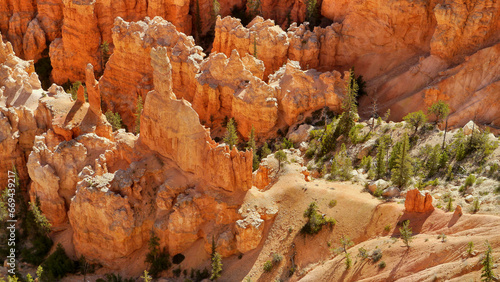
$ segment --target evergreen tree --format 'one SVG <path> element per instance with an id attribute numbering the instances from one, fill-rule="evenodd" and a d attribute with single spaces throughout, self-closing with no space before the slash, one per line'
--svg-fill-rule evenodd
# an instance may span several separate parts
<path id="1" fill-rule="evenodd" d="M 35 218 L 35 220 L 41 231 L 42 230 L 45 234 L 49 234 L 51 230 L 51 225 L 50 223 L 45 216 L 40 210 L 38 207 L 38 205 L 32 202 L 29 202 L 30 209 L 33 214 Z"/>
<path id="2" fill-rule="evenodd" d="M 410 221 L 408 220 L 407 220 L 403 222 L 403 226 L 400 228 L 399 229 L 401 236 L 401 238 L 407 247 L 407 248 L 411 248 L 410 247 L 409 243 L 412 241 L 412 231 L 410 227 L 409 226 Z"/>
<path id="3" fill-rule="evenodd" d="M 357 108 L 357 97 L 359 89 L 355 76 L 354 72 L 354 68 L 351 68 L 348 81 L 346 88 L 346 92 L 345 97 L 342 102 L 341 106 L 344 112 L 340 118 L 336 131 L 338 130 L 337 137 L 342 134 L 347 135 L 355 123 L 355 119 L 358 113 Z"/>
<path id="4" fill-rule="evenodd" d="M 255 138 L 255 130 L 253 125 L 249 136 L 249 140 L 247 144 L 247 149 L 251 149 L 252 150 L 253 158 L 253 169 L 254 171 L 258 169 L 259 167 L 259 159 L 257 153 L 256 143 Z"/>
<path id="5" fill-rule="evenodd" d="M 110 57 L 109 50 L 109 43 L 105 41 L 101 44 L 101 60 L 102 66 L 101 64 L 102 72 L 104 72 L 105 67 Z"/>
<path id="6" fill-rule="evenodd" d="M 337 180 L 346 181 L 352 178 L 352 174 L 351 173 L 353 168 L 352 165 L 352 161 L 350 157 L 348 156 L 345 144 L 344 142 L 341 146 L 341 149 L 338 154 L 337 153 L 334 159 L 333 159 L 331 171 L 331 176 L 332 178 Z"/>
<path id="7" fill-rule="evenodd" d="M 148 246 L 149 252 L 146 256 L 145 262 L 150 265 L 149 272 L 153 278 L 157 278 L 160 273 L 164 270 L 170 269 L 171 264 L 169 260 L 169 256 L 165 249 L 162 251 L 160 248 L 159 238 L 152 231 Z"/>
<path id="8" fill-rule="evenodd" d="M 440 99 L 439 101 L 433 104 L 428 108 L 428 112 L 435 115 L 436 119 L 435 118 L 435 123 L 436 125 L 440 123 L 441 121 L 447 117 L 450 111 L 449 105 Z"/>
<path id="9" fill-rule="evenodd" d="M 266 158 L 270 153 L 271 155 L 271 150 L 270 150 L 267 142 L 265 142 L 261 150 L 261 159 Z"/>
<path id="10" fill-rule="evenodd" d="M 484 281 L 492 281 L 496 278 L 495 277 L 493 270 L 493 261 L 494 261 L 491 253 L 492 251 L 491 245 L 487 242 L 486 241 L 486 246 L 487 248 L 485 253 L 484 258 L 481 264 L 483 265 L 481 277 L 483 282 Z"/>
<path id="11" fill-rule="evenodd" d="M 376 179 L 380 179 L 384 177 L 386 173 L 386 164 L 385 160 L 386 152 L 385 143 L 382 139 L 378 146 L 378 150 L 376 158 L 377 162 L 376 169 Z"/>
<path id="12" fill-rule="evenodd" d="M 221 7 L 219 2 L 217 1 L 219 0 L 213 0 L 212 14 L 212 18 L 215 20 L 216 19 L 219 14 L 220 16 L 220 11 Z"/>
<path id="13" fill-rule="evenodd" d="M 406 186 L 409 182 L 412 171 L 412 166 L 408 150 L 409 150 L 409 142 L 407 134 L 405 132 L 401 145 L 401 149 L 400 154 L 396 157 L 394 169 L 392 171 L 392 176 L 391 181 L 397 186 L 401 188 Z"/>
<path id="14" fill-rule="evenodd" d="M 402 142 L 397 142 L 394 146 L 391 152 L 388 162 L 388 167 L 389 171 L 392 171 L 395 166 L 396 162 L 396 160 L 401 153 Z"/>
<path id="15" fill-rule="evenodd" d="M 235 125 L 234 123 L 234 119 L 232 117 L 227 124 L 227 132 L 225 137 L 224 140 L 229 146 L 230 150 L 232 150 L 233 146 L 235 146 L 238 142 L 238 138 Z"/>
<path id="16" fill-rule="evenodd" d="M 135 134 L 139 134 L 140 132 L 140 119 L 143 108 L 143 102 L 142 97 L 140 94 L 137 101 L 136 109 L 136 113 L 135 114 L 136 118 L 135 125 Z"/>
<path id="17" fill-rule="evenodd" d="M 216 250 L 216 246 L 215 241 L 213 236 L 212 239 L 212 246 L 211 261 L 212 273 L 210 277 L 210 280 L 216 280 L 221 276 L 222 268 L 222 260 L 220 255 Z"/>
<path id="18" fill-rule="evenodd" d="M 413 135 L 415 135 L 420 127 L 426 123 L 427 122 L 427 118 L 425 114 L 421 111 L 416 111 L 418 112 L 414 112 L 410 113 L 404 117 L 403 118 L 404 122 L 405 121 L 414 128 L 414 132 Z"/>
<path id="19" fill-rule="evenodd" d="M 427 177 L 429 177 L 429 178 L 435 175 L 437 172 L 439 164 L 440 153 L 439 152 L 440 148 L 439 145 L 436 145 L 432 150 L 431 154 L 429 156 L 425 165 L 428 172 Z"/>
<path id="20" fill-rule="evenodd" d="M 287 156 L 285 152 L 281 149 L 277 151 L 274 156 L 275 156 L 275 157 L 278 161 L 279 163 L 279 165 L 278 174 L 279 172 L 280 171 L 282 162 L 286 161 L 287 160 Z"/>

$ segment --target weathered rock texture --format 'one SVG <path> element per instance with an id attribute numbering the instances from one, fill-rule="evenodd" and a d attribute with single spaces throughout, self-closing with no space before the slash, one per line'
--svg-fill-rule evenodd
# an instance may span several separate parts
<path id="1" fill-rule="evenodd" d="M 63 7 L 64 18 L 62 28 L 62 37 L 53 41 L 50 46 L 50 55 L 53 68 L 52 75 L 53 81 L 58 84 L 63 84 L 68 80 L 72 81 L 83 80 L 85 77 L 85 68 L 88 62 L 96 67 L 96 71 L 100 73 L 101 67 L 101 55 L 100 48 L 101 42 L 99 29 L 97 24 L 97 20 L 95 8 L 95 0 L 80 1 L 68 0 L 63 0 L 64 8 Z"/>
<path id="2" fill-rule="evenodd" d="M 34 111 L 38 104 L 38 100 L 42 95 L 41 85 L 31 62 L 22 60 L 15 56 L 11 43 L 0 42 L 0 155 L 2 159 L 0 166 L 0 186 L 6 188 L 8 172 L 15 166 L 18 172 L 22 185 L 28 185 L 28 176 L 26 168 L 26 161 L 31 149 L 35 135 L 41 133 L 39 128 L 45 125 L 36 119 Z"/>
<path id="3" fill-rule="evenodd" d="M 135 107 L 138 94 L 143 96 L 153 88 L 153 69 L 146 63 L 151 61 L 149 53 L 151 49 L 157 46 L 167 47 L 167 53 L 171 63 L 172 81 L 171 87 L 176 96 L 190 102 L 202 121 L 213 128 L 219 126 L 224 119 L 234 117 L 238 124 L 238 132 L 246 139 L 253 126 L 258 135 L 268 135 L 276 132 L 277 128 L 284 125 L 280 118 L 284 119 L 284 123 L 289 125 L 293 123 L 295 118 L 302 113 L 328 106 L 338 111 L 345 87 L 340 73 L 334 71 L 322 73 L 312 70 L 303 72 L 298 64 L 289 62 L 288 66 L 274 74 L 269 84 L 262 80 L 265 76 L 265 63 L 245 51 L 243 58 L 237 50 L 231 50 L 229 56 L 222 53 L 214 53 L 203 60 L 204 55 L 191 39 L 176 31 L 173 25 L 159 18 L 132 23 L 128 23 L 119 18 L 115 22 L 114 34 L 115 50 L 108 63 L 104 74 L 99 83 L 99 88 L 107 109 L 120 113 L 129 129 L 135 124 Z M 256 24 L 271 28 L 271 22 L 260 22 L 256 20 Z M 284 117 L 279 116 L 280 108 L 284 113 Z M 274 62 L 271 56 L 268 62 Z"/>
<path id="4" fill-rule="evenodd" d="M 110 58 L 99 84 L 101 94 L 106 110 L 120 113 L 125 124 L 131 129 L 135 124 L 135 115 L 137 100 L 140 94 L 145 99 L 145 94 L 153 89 L 153 70 L 151 66 L 150 49 L 157 46 L 167 46 L 173 67 L 173 90 L 180 96 L 190 100 L 195 90 L 194 77 L 197 71 L 197 62 L 201 61 L 204 55 L 200 47 L 195 46 L 193 39 L 177 31 L 174 25 L 158 17 L 151 20 L 147 18 L 143 21 L 129 23 L 120 18 L 116 18 L 113 30 L 113 40 L 115 47 L 113 54 Z"/>
<path id="5" fill-rule="evenodd" d="M 405 211 L 408 212 L 413 212 L 422 213 L 429 212 L 434 210 L 434 206 L 432 204 L 432 196 L 428 193 L 425 194 L 425 196 L 417 189 L 413 189 L 408 191 L 407 191 L 406 195 L 405 204 Z"/>

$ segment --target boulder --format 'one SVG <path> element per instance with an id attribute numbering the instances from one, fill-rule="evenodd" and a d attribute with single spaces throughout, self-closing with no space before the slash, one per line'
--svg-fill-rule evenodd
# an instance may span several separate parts
<path id="1" fill-rule="evenodd" d="M 413 212 L 422 213 L 429 212 L 434 210 L 434 206 L 432 204 L 432 197 L 429 193 L 425 193 L 425 195 L 424 195 L 417 189 L 414 189 L 407 191 L 406 195 L 405 204 L 405 211 L 408 212 Z"/>
<path id="2" fill-rule="evenodd" d="M 307 124 L 303 124 L 298 127 L 298 129 L 288 134 L 288 139 L 289 139 L 295 144 L 301 143 L 307 141 L 309 138 L 309 132 L 315 128 L 311 125 Z"/>
<path id="3" fill-rule="evenodd" d="M 384 188 L 382 196 L 383 195 L 385 197 L 398 197 L 400 195 L 400 191 L 399 188 L 395 187 L 390 187 L 385 189 Z"/>

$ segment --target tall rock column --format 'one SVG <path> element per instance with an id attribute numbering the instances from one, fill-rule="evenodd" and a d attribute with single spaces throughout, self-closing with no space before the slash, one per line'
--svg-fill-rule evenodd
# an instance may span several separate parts
<path id="1" fill-rule="evenodd" d="M 95 12 L 95 0 L 85 0 L 81 1 L 75 0 L 63 0 L 64 6 L 64 17 L 62 29 L 62 38 L 55 39 L 50 45 L 50 55 L 53 68 L 52 75 L 54 82 L 58 84 L 62 84 L 68 81 L 83 81 L 85 78 L 85 71 L 87 63 L 94 65 L 97 73 L 101 73 L 101 56 L 100 52 L 101 36 L 97 24 L 97 20 Z"/>

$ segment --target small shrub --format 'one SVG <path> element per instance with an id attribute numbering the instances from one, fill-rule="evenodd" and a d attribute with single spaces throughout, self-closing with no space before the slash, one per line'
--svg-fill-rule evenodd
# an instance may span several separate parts
<path id="1" fill-rule="evenodd" d="M 109 110 L 105 113 L 105 116 L 108 122 L 111 124 L 113 131 L 123 128 L 123 125 L 121 117 L 119 113 L 114 113 Z"/>
<path id="2" fill-rule="evenodd" d="M 264 264 L 264 267 L 263 268 L 265 272 L 271 272 L 271 271 L 273 267 L 273 266 L 272 262 L 268 260 L 268 262 L 267 260 Z"/>
<path id="3" fill-rule="evenodd" d="M 349 253 L 345 253 L 346 262 L 345 260 L 346 268 L 347 271 L 351 266 L 352 264 L 352 258 L 351 260 L 350 255 Z"/>
<path id="4" fill-rule="evenodd" d="M 467 249 L 467 253 L 470 257 L 474 251 L 473 248 L 474 248 L 474 244 L 471 240 L 469 243 L 468 241 Z"/>
<path id="5" fill-rule="evenodd" d="M 286 138 L 284 138 L 282 145 L 283 148 L 286 149 L 293 149 L 294 147 L 293 142 L 290 140 Z"/>
<path id="6" fill-rule="evenodd" d="M 336 206 L 337 202 L 337 200 L 330 200 L 330 201 L 328 205 L 331 209 L 332 208 Z"/>
<path id="7" fill-rule="evenodd" d="M 359 254 L 358 255 L 363 259 L 369 258 L 368 257 L 368 251 L 362 247 L 358 249 Z"/>
<path id="8" fill-rule="evenodd" d="M 480 209 L 480 202 L 479 198 L 475 198 L 473 204 L 472 211 L 473 213 L 477 213 Z"/>
<path id="9" fill-rule="evenodd" d="M 331 218 L 324 218 L 318 211 L 318 207 L 316 202 L 311 202 L 309 206 L 305 211 L 303 215 L 306 218 L 308 218 L 308 220 L 301 230 L 302 234 L 317 234 L 322 229 L 323 225 L 328 224 L 330 227 L 336 224 L 335 220 Z"/>
<path id="10" fill-rule="evenodd" d="M 465 186 L 468 187 L 472 186 L 475 183 L 476 179 L 475 175 L 474 174 L 470 174 L 466 179 L 465 182 Z"/>
<path id="11" fill-rule="evenodd" d="M 391 229 L 391 224 L 390 226 L 389 224 L 385 226 L 384 229 L 385 232 L 389 232 Z"/>
<path id="12" fill-rule="evenodd" d="M 43 262 L 42 267 L 44 270 L 42 276 L 42 281 L 54 281 L 59 280 L 69 273 L 74 273 L 76 270 L 75 264 L 66 254 L 63 246 L 59 243 L 55 251 Z"/>
<path id="13" fill-rule="evenodd" d="M 382 269 L 386 267 L 386 263 L 383 261 L 382 260 L 379 264 L 379 268 Z"/>
<path id="14" fill-rule="evenodd" d="M 381 249 L 376 248 L 376 249 L 372 251 L 371 256 L 371 258 L 373 262 L 377 262 L 382 258 L 383 254 Z"/>
<path id="15" fill-rule="evenodd" d="M 282 261 L 283 258 L 281 254 L 277 253 L 273 253 L 272 258 L 272 260 L 273 264 L 277 264 Z"/>

